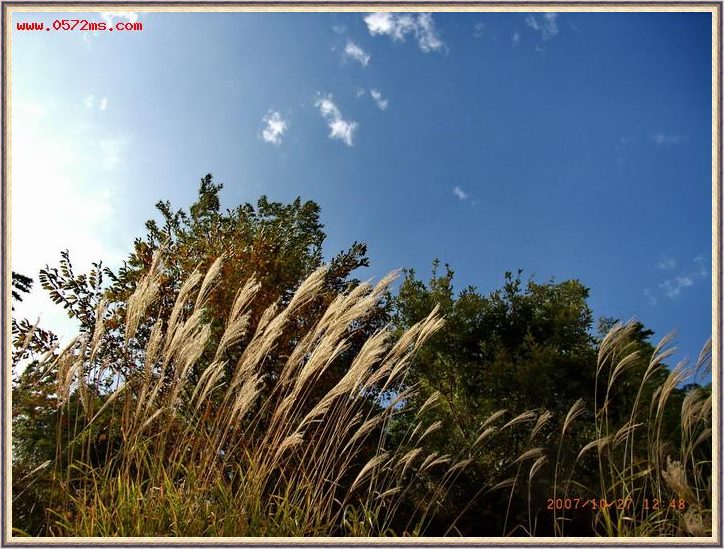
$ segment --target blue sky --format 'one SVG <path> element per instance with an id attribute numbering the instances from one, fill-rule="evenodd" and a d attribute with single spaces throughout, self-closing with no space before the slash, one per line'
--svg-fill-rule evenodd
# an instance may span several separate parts
<path id="1" fill-rule="evenodd" d="M 379 277 L 393 269 L 411 266 L 426 278 L 435 257 L 453 266 L 459 290 L 471 283 L 484 293 L 502 286 L 504 271 L 522 269 L 538 281 L 578 278 L 591 289 L 590 303 L 596 316 L 637 317 L 661 336 L 675 328 L 682 356 L 695 357 L 711 332 L 711 188 L 711 14 L 702 13 L 173 13 L 88 13 L 80 14 L 12 14 L 14 22 L 81 18 L 112 23 L 141 21 L 142 32 L 12 32 L 12 269 L 36 277 L 40 266 L 57 264 L 60 250 L 68 248 L 79 271 L 98 259 L 118 267 L 161 198 L 185 208 L 196 195 L 199 178 L 210 172 L 223 183 L 222 206 L 231 207 L 264 194 L 280 202 L 300 197 L 319 202 L 328 235 L 327 258 L 357 240 L 367 242 L 372 265 L 360 277 Z M 16 311 L 65 333 L 70 325 L 39 291 Z"/>

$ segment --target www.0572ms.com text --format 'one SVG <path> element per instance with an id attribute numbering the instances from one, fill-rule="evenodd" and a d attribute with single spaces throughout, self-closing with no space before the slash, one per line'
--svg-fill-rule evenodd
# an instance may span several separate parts
<path id="1" fill-rule="evenodd" d="M 129 22 L 118 22 L 114 24 L 109 24 L 105 21 L 99 22 L 95 22 L 82 19 L 58 19 L 47 25 L 43 22 L 16 22 L 16 29 L 19 31 L 86 31 L 143 31 L 143 25 L 141 21 Z"/>

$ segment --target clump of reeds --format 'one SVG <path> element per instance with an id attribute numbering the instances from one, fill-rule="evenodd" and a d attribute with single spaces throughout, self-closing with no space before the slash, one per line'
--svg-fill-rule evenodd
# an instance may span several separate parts
<path id="1" fill-rule="evenodd" d="M 670 345 L 671 336 L 664 337 L 654 350 L 639 381 L 639 385 L 627 419 L 623 424 L 616 424 L 610 415 L 614 389 L 626 372 L 640 362 L 641 357 L 633 342 L 636 322 L 615 325 L 604 338 L 599 347 L 594 411 L 595 437 L 579 451 L 574 467 L 593 454 L 598 470 L 598 484 L 583 486 L 572 481 L 572 469 L 567 477 L 562 474 L 563 464 L 557 463 L 555 489 L 558 497 L 572 497 L 587 491 L 583 498 L 595 500 L 587 505 L 592 514 L 596 534 L 610 536 L 711 536 L 711 510 L 712 432 L 711 428 L 712 392 L 699 388 L 690 389 L 683 399 L 680 410 L 679 433 L 667 432 L 664 420 L 666 410 L 674 404 L 669 400 L 676 389 L 704 372 L 711 373 L 711 342 L 707 343 L 693 369 L 683 361 L 670 371 L 662 362 L 675 351 Z M 566 510 L 554 513 L 556 535 L 565 534 Z M 564 432 L 573 417 L 583 412 L 583 407 L 576 404 L 564 422 Z"/>
<path id="2" fill-rule="evenodd" d="M 288 323 L 322 291 L 326 272 L 323 267 L 304 280 L 285 308 L 275 304 L 268 308 L 254 327 L 250 325 L 250 309 L 261 286 L 252 278 L 237 292 L 222 334 L 202 372 L 192 381 L 191 373 L 202 356 L 208 356 L 211 332 L 203 311 L 221 270 L 221 258 L 204 275 L 196 271 L 182 284 L 167 322 L 158 321 L 152 326 L 145 349 L 135 354 L 131 343 L 149 308 L 158 296 L 160 264 L 157 259 L 126 304 L 126 355 L 137 374 L 117 381 L 113 392 L 97 399 L 88 394 L 112 364 L 96 365 L 105 308 L 99 308 L 95 334 L 77 339 L 55 358 L 60 406 L 68 405 L 72 393 L 79 396 L 83 416 L 82 429 L 67 444 L 67 455 L 56 459 L 54 500 L 51 504 L 52 534 L 79 536 L 227 536 L 386 535 L 402 499 L 414 481 L 434 468 L 446 467 L 442 482 L 428 483 L 429 502 L 409 517 L 407 533 L 419 533 L 445 497 L 446 488 L 473 458 L 433 454 L 424 451 L 422 441 L 441 425 L 423 423 L 421 415 L 396 448 L 386 448 L 385 438 L 390 420 L 416 389 L 403 383 L 412 355 L 442 324 L 436 310 L 393 342 L 390 330 L 383 329 L 368 337 L 334 385 L 319 397 L 318 382 L 350 345 L 350 328 L 378 307 L 393 277 L 386 277 L 378 285 L 360 284 L 337 297 L 313 325 L 297 337 L 296 345 L 273 378 L 260 367 L 273 352 Z M 94 464 L 90 456 L 100 435 L 107 444 L 105 458 Z M 240 357 L 229 365 L 226 350 L 244 341 Z M 516 418 L 502 429 L 532 418 Z M 482 433 L 476 444 L 491 434 L 492 427 Z"/>
<path id="3" fill-rule="evenodd" d="M 508 510 L 515 491 L 527 487 L 529 503 L 534 480 L 551 458 L 546 441 L 537 441 L 552 417 L 550 411 L 526 411 L 509 419 L 504 409 L 490 415 L 472 441 L 456 456 L 426 451 L 425 439 L 441 428 L 441 421 L 425 421 L 426 411 L 441 404 L 435 393 L 417 410 L 407 432 L 392 446 L 388 440 L 391 422 L 398 413 L 408 413 L 416 388 L 404 381 L 414 353 L 442 325 L 437 310 L 396 339 L 387 328 L 370 335 L 350 359 L 351 333 L 378 308 L 393 278 L 388 276 L 376 285 L 360 284 L 337 296 L 315 322 L 297 323 L 296 319 L 324 290 L 325 268 L 317 270 L 303 282 L 286 305 L 273 304 L 254 322 L 251 312 L 261 287 L 253 277 L 238 290 L 219 338 L 214 338 L 204 312 L 222 271 L 219 258 L 204 275 L 196 270 L 181 286 L 167 320 L 153 320 L 149 312 L 159 295 L 161 264 L 158 258 L 126 304 L 125 348 L 113 354 L 126 362 L 125 369 L 111 363 L 103 352 L 105 303 L 98 307 L 94 333 L 80 335 L 60 353 L 43 357 L 39 371 L 55 373 L 60 416 L 50 501 L 42 502 L 48 510 L 48 534 L 67 536 L 235 536 L 421 535 L 461 473 L 482 456 L 486 443 L 499 434 L 526 426 L 530 431 L 520 455 L 508 456 L 497 479 L 479 487 L 476 497 L 498 497 L 494 492 L 509 489 Z M 601 499 L 627 502 L 623 509 L 599 508 L 593 514 L 596 532 L 608 536 L 711 535 L 711 451 L 711 421 L 712 395 L 702 390 L 690 391 L 682 402 L 680 443 L 674 449 L 662 423 L 668 400 L 688 374 L 683 365 L 675 369 L 652 391 L 649 381 L 665 368 L 667 339 L 656 348 L 643 375 L 627 422 L 616 426 L 609 415 L 614 386 L 639 357 L 630 346 L 633 324 L 615 326 L 600 345 L 594 410 L 588 412 L 582 399 L 573 405 L 563 421 L 554 470 L 554 499 L 587 487 Z M 584 414 L 595 427 L 595 435 L 573 464 L 561 464 L 562 447 Z M 573 480 L 575 467 L 596 452 L 597 485 L 583 487 Z M 293 349 L 286 355 L 276 354 L 290 326 L 298 326 Z M 512 526 L 535 536 L 539 510 L 528 508 L 528 526 Z M 554 513 L 555 535 L 565 535 L 566 512 Z M 329 386 L 329 376 L 342 356 L 348 366 Z M 699 359 L 698 369 L 711 368 L 708 347 Z M 116 376 L 110 394 L 99 389 L 109 376 Z M 444 533 L 456 533 L 455 522 L 472 506 L 472 499 Z M 138 345 L 137 331 L 144 326 L 146 345 Z M 669 501 L 686 500 L 685 508 L 669 508 Z M 279 367 L 272 373 L 264 366 L 273 357 Z M 652 509 L 654 498 L 667 503 L 665 508 Z"/>

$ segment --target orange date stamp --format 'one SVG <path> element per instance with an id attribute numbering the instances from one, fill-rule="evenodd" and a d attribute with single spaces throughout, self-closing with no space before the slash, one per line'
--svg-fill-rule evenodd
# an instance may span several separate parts
<path id="1" fill-rule="evenodd" d="M 613 509 L 621 511 L 639 510 L 642 511 L 653 511 L 669 509 L 683 511 L 687 509 L 688 505 L 685 499 L 681 498 L 664 499 L 650 498 L 645 498 L 634 501 L 632 498 L 616 498 L 612 499 L 602 498 L 591 498 L 566 497 L 562 498 L 547 498 L 547 510 L 566 510 L 589 509 L 592 511 L 596 511 L 600 509 Z"/>

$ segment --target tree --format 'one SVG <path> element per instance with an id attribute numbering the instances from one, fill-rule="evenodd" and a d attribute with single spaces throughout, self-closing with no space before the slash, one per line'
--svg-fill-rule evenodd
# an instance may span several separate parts
<path id="1" fill-rule="evenodd" d="M 583 396 L 592 409 L 596 356 L 595 342 L 590 333 L 592 314 L 587 304 L 588 289 L 575 280 L 539 284 L 531 280 L 524 284 L 520 274 L 505 273 L 503 287 L 485 296 L 470 286 L 455 296 L 453 285 L 454 271 L 447 265 L 443 274 L 438 273 L 439 263 L 435 261 L 430 281 L 423 283 L 413 271 L 407 271 L 395 303 L 395 322 L 401 331 L 427 314 L 438 303 L 447 323 L 417 355 L 409 382 L 419 385 L 419 395 L 409 408 L 416 409 L 436 391 L 442 396 L 442 405 L 430 412 L 444 427 L 427 439 L 429 447 L 445 454 L 465 452 L 479 435 L 486 419 L 499 410 L 505 410 L 510 418 L 529 411 L 551 419 L 541 426 L 534 445 L 527 435 L 510 430 L 496 435 L 456 482 L 439 525 L 448 524 L 457 517 L 457 530 L 465 535 L 501 535 L 503 524 L 514 525 L 527 521 L 527 494 L 517 494 L 509 503 L 505 497 L 486 498 L 468 506 L 483 485 L 504 480 L 515 457 L 531 446 L 557 447 L 560 423 L 574 403 Z M 548 463 L 537 478 L 554 478 Z M 546 489 L 539 487 L 535 492 L 537 506 Z M 401 421 L 400 431 L 408 427 Z M 540 481 L 549 486 L 552 481 Z"/>
<path id="2" fill-rule="evenodd" d="M 161 225 L 152 219 L 146 223 L 147 235 L 134 241 L 133 250 L 117 273 L 97 262 L 88 274 L 76 274 L 68 252 L 62 252 L 59 267 L 47 267 L 40 272 L 40 282 L 51 298 L 80 323 L 81 339 L 85 342 L 100 333 L 99 350 L 83 361 L 87 368 L 99 371 L 96 386 L 83 388 L 99 402 L 91 409 L 98 410 L 113 388 L 126 381 L 129 388 L 126 398 L 137 399 L 135 379 L 144 376 L 143 354 L 154 326 L 166 329 L 183 282 L 197 270 L 204 273 L 221 257 L 220 273 L 204 307 L 204 323 L 210 327 L 212 336 L 190 375 L 191 380 L 198 380 L 212 360 L 236 294 L 253 275 L 260 285 L 248 316 L 248 330 L 225 347 L 226 376 L 219 383 L 229 383 L 234 368 L 256 326 L 273 310 L 286 306 L 300 283 L 323 264 L 322 248 L 325 238 L 319 206 L 314 202 L 297 199 L 290 204 L 273 202 L 262 196 L 255 205 L 247 204 L 222 212 L 219 195 L 222 187 L 208 175 L 201 180 L 198 198 L 188 210 L 173 210 L 169 202 L 158 202 L 157 207 L 162 217 Z M 358 281 L 350 276 L 354 270 L 368 264 L 365 244 L 355 242 L 352 246 L 333 257 L 328 264 L 322 290 L 286 323 L 274 349 L 266 356 L 262 365 L 262 392 L 271 390 L 283 365 L 307 327 L 314 325 L 329 305 L 340 293 L 357 285 Z M 29 368 L 17 385 L 15 432 L 22 433 L 22 444 L 37 444 L 44 448 L 63 451 L 56 440 L 72 440 L 83 431 L 84 421 L 74 425 L 55 421 L 61 432 L 52 433 L 42 428 L 39 413 L 47 420 L 58 418 L 53 386 L 38 381 L 50 379 L 58 372 Z M 348 347 L 324 373 L 317 390 L 302 406 L 310 408 L 346 373 L 351 360 L 366 339 L 388 321 L 388 310 L 385 306 L 374 309 L 370 317 L 356 321 L 347 334 Z M 159 281 L 158 291 L 145 306 L 144 322 L 135 329 L 129 327 L 127 304 L 130 296 L 153 275 Z M 30 460 L 30 453 L 18 451 L 18 459 L 28 471 L 40 458 Z M 112 449 L 119 440 L 110 440 L 119 433 L 104 433 L 104 447 Z M 173 379 L 173 370 L 162 371 L 158 363 L 153 366 L 153 374 Z M 79 387 L 66 400 L 66 407 L 78 406 Z M 379 405 L 373 394 L 369 396 L 369 406 Z M 96 431 L 103 431 L 101 418 L 96 420 Z M 78 352 L 89 353 L 89 346 L 80 345 Z M 105 459 L 112 459 L 112 452 L 105 455 Z M 102 322 L 103 330 L 95 329 Z M 222 406 L 212 402 L 208 406 Z"/>
<path id="3" fill-rule="evenodd" d="M 158 202 L 157 207 L 164 219 L 161 227 L 153 220 L 146 222 L 148 233 L 144 239 L 136 239 L 133 251 L 117 275 L 111 275 L 113 284 L 105 295 L 112 311 L 106 327 L 117 329 L 116 340 L 108 349 L 118 348 L 126 321 L 123 305 L 149 270 L 156 254 L 160 254 L 161 265 L 160 288 L 150 316 L 165 324 L 170 316 L 181 283 L 196 269 L 205 272 L 217 258 L 224 257 L 219 278 L 222 282 L 213 292 L 208 301 L 207 318 L 212 330 L 209 348 L 214 349 L 224 328 L 222 320 L 226 317 L 238 291 L 252 275 L 262 285 L 249 317 L 249 326 L 256 326 L 270 307 L 285 306 L 300 283 L 323 263 L 322 248 L 326 236 L 320 218 L 320 208 L 316 203 L 297 199 L 290 204 L 272 202 L 262 195 L 255 208 L 249 203 L 221 212 L 219 194 L 224 186 L 214 183 L 211 174 L 201 179 L 198 199 L 187 212 L 180 210 L 174 212 L 169 202 Z M 297 333 L 314 323 L 339 293 L 359 283 L 351 275 L 357 268 L 367 266 L 366 245 L 355 242 L 349 249 L 341 252 L 330 260 L 322 298 L 310 303 L 286 328 L 284 342 L 265 363 L 265 385 L 270 386 L 278 374 L 282 361 L 293 350 Z M 350 335 L 352 345 L 346 356 L 352 356 L 366 336 L 386 322 L 387 312 L 381 309 L 379 316 L 356 328 Z M 230 371 L 246 344 L 241 338 L 225 352 Z M 152 324 L 147 323 L 138 329 L 132 344 L 137 348 L 145 348 Z M 347 364 L 344 357 L 328 373 L 327 384 L 331 384 L 346 370 Z M 208 353 L 190 375 L 197 379 L 212 358 Z M 122 376 L 133 375 L 136 365 L 125 363 Z M 124 364 L 124 357 L 114 356 L 113 363 Z"/>
<path id="4" fill-rule="evenodd" d="M 19 273 L 12 271 L 11 281 L 12 289 L 12 296 L 13 300 L 22 301 L 21 293 L 29 293 L 32 288 L 33 280 L 29 277 Z"/>
<path id="5" fill-rule="evenodd" d="M 57 341 L 57 337 L 51 332 L 40 328 L 36 325 L 32 325 L 27 319 L 17 319 L 13 316 L 11 324 L 11 330 L 13 343 L 12 360 L 13 367 L 32 354 L 41 354 L 51 349 Z M 22 300 L 22 294 L 28 294 L 32 290 L 33 278 L 13 271 L 11 281 L 13 302 Z M 14 302 L 11 309 L 15 311 Z"/>
<path id="6" fill-rule="evenodd" d="M 628 422 L 643 424 L 645 419 L 630 417 L 637 401 L 639 413 L 649 412 L 643 404 L 657 398 L 671 371 L 663 365 L 647 370 L 659 351 L 648 341 L 654 333 L 640 323 L 631 324 L 617 344 L 621 348 L 617 358 L 628 356 L 623 369 L 613 360 L 598 361 L 603 338 L 618 323 L 617 319 L 601 318 L 598 338 L 592 334 L 593 314 L 587 303 L 589 291 L 579 280 L 540 283 L 522 280 L 522 272 L 505 274 L 503 287 L 483 296 L 472 286 L 455 295 L 453 284 L 454 273 L 448 265 L 442 275 L 436 260 L 428 283 L 419 280 L 414 271 L 408 270 L 395 301 L 395 323 L 401 331 L 429 313 L 438 304 L 447 323 L 416 356 L 408 383 L 418 387 L 418 395 L 406 403 L 412 412 L 433 394 L 440 393 L 442 405 L 429 409 L 430 421 L 441 420 L 443 427 L 427 439 L 426 450 L 455 455 L 469 451 L 487 418 L 504 409 L 508 418 L 531 412 L 530 423 L 545 417 L 531 429 L 535 436 L 509 430 L 496 432 L 482 453 L 470 454 L 474 461 L 459 477 L 439 517 L 437 536 L 443 534 L 451 521 L 456 520 L 457 531 L 465 535 L 498 535 L 511 533 L 513 527 L 523 524 L 538 535 L 553 535 L 552 520 L 534 520 L 554 492 L 556 483 L 572 482 L 591 493 L 600 492 L 598 462 L 591 453 L 578 460 L 579 450 L 602 433 L 613 435 Z M 482 485 L 505 480 L 516 457 L 525 450 L 540 446 L 544 459 L 529 489 L 510 490 L 505 496 L 475 500 Z M 681 439 L 680 419 L 684 397 L 699 386 L 672 388 L 661 412 L 661 430 L 671 448 L 677 448 Z M 590 512 L 569 513 L 568 534 L 591 535 Z M 628 446 L 631 461 L 646 464 L 653 458 L 644 435 Z M 410 415 L 401 414 L 397 429 L 402 432 L 409 428 Z M 563 424 L 572 417 L 569 426 L 563 435 Z"/>
<path id="7" fill-rule="evenodd" d="M 396 322 L 401 327 L 408 325 L 438 303 L 446 317 L 446 326 L 419 356 L 415 370 L 418 377 L 439 389 L 453 407 L 471 411 L 476 416 L 493 412 L 493 408 L 502 406 L 516 413 L 533 408 L 544 408 L 556 411 L 566 410 L 581 395 L 593 387 L 592 362 L 595 358 L 593 340 L 589 332 L 592 321 L 592 314 L 586 302 L 588 291 L 578 280 L 539 284 L 530 279 L 524 289 L 520 271 L 516 276 L 506 272 L 503 288 L 483 297 L 472 287 L 466 288 L 455 298 L 453 291 L 453 271 L 447 266 L 445 274 L 438 276 L 436 263 L 428 285 L 417 279 L 413 271 L 407 272 L 396 301 Z M 461 429 L 466 430 L 473 419 L 460 412 L 456 417 Z M 454 406 L 457 400 L 465 406 Z"/>

